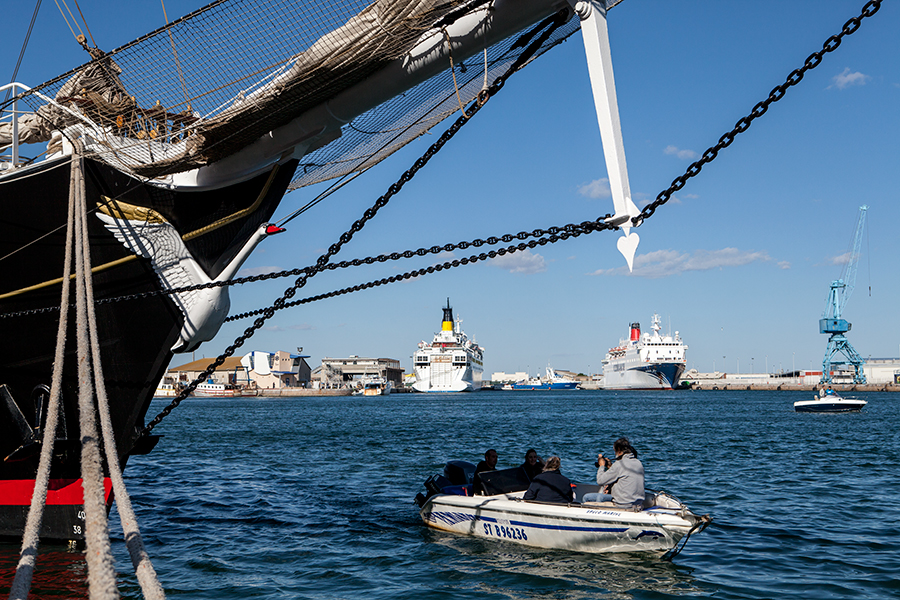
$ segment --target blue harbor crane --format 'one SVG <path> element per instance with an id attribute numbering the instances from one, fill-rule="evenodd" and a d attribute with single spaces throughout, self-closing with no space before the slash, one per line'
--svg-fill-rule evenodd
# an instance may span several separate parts
<path id="1" fill-rule="evenodd" d="M 868 207 L 864 204 L 860 209 L 857 225 L 846 262 L 842 272 L 841 278 L 832 282 L 823 315 L 819 322 L 820 333 L 830 334 L 823 363 L 822 375 L 820 383 L 832 383 L 832 376 L 834 369 L 845 372 L 852 369 L 854 383 L 866 383 L 863 367 L 864 361 L 847 339 L 844 334 L 851 329 L 851 325 L 847 320 L 842 318 L 842 313 L 855 287 L 856 274 L 861 248 L 862 238 Z M 834 360 L 839 352 L 847 360 Z"/>

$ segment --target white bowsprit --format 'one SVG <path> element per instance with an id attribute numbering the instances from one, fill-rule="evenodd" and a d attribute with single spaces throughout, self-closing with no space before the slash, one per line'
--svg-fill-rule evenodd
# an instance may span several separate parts
<path id="1" fill-rule="evenodd" d="M 631 232 L 632 218 L 641 214 L 631 197 L 624 147 L 620 124 L 606 19 L 607 9 L 622 0 L 588 0 L 574 3 L 574 10 L 580 19 L 594 99 L 600 130 L 608 176 L 616 214 L 608 222 L 621 228 L 625 235 L 617 241 L 617 247 L 626 259 L 630 272 L 633 268 L 633 262 L 639 239 L 637 233 Z"/>

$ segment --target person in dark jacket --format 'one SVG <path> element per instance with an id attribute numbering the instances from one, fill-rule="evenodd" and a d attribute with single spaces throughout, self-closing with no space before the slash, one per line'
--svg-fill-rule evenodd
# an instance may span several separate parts
<path id="1" fill-rule="evenodd" d="M 533 481 L 537 475 L 541 474 L 543 471 L 544 464 L 538 455 L 535 449 L 529 449 L 526 453 L 524 463 L 520 466 L 525 472 L 530 482 Z"/>
<path id="2" fill-rule="evenodd" d="M 485 471 L 491 471 L 496 470 L 496 466 L 498 461 L 498 453 L 493 449 L 489 449 L 484 454 L 484 460 L 480 461 L 476 467 L 475 474 Z"/>
<path id="3" fill-rule="evenodd" d="M 480 461 L 476 467 L 472 482 L 474 495 L 484 495 L 486 491 L 481 480 L 480 473 L 490 471 L 495 471 L 498 460 L 498 455 L 495 449 L 488 449 L 484 455 L 484 460 Z"/>
<path id="4" fill-rule="evenodd" d="M 570 480 L 560 473 L 561 461 L 558 456 L 551 456 L 547 460 L 542 473 L 535 477 L 525 494 L 523 499 L 555 503 L 571 503 L 574 498 Z"/>

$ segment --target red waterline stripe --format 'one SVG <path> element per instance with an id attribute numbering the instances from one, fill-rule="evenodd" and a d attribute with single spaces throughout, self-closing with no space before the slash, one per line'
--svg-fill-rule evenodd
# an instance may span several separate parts
<path id="1" fill-rule="evenodd" d="M 50 479 L 47 496 L 47 505 L 83 505 L 83 491 L 81 479 Z M 0 480 L 0 505 L 15 505 L 30 506 L 35 483 L 33 479 L 23 480 Z M 110 478 L 104 477 L 104 498 L 106 503 L 110 505 L 112 498 L 112 487 Z"/>

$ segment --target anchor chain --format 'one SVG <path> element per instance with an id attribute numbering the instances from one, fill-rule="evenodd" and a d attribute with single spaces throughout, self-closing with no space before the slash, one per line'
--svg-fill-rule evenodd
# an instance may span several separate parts
<path id="1" fill-rule="evenodd" d="M 532 232 L 521 232 L 515 236 L 511 235 L 503 236 L 502 241 L 508 242 L 514 239 L 526 239 L 533 236 L 538 238 L 527 242 L 463 258 L 385 278 L 349 287 L 285 304 L 282 309 L 372 288 L 461 266 L 552 243 L 607 229 L 618 229 L 605 221 L 612 216 L 608 214 L 593 221 L 586 221 L 580 224 L 570 224 L 563 227 L 552 227 L 547 230 L 537 229 Z M 380 255 L 377 259 L 392 260 L 410 257 L 420 252 L 422 256 L 428 253 L 450 252 L 456 249 L 467 249 L 470 245 L 478 247 L 486 243 L 497 243 L 501 240 L 492 237 L 487 240 L 478 240 L 442 246 L 433 246 L 427 250 L 420 249 L 414 253 L 410 251 L 388 255 Z M 260 309 L 230 316 L 225 321 L 232 321 L 262 314 L 266 309 Z M 352 266 L 346 263 L 364 262 L 370 259 L 355 259 L 341 263 L 336 263 L 327 267 Z"/>
<path id="2" fill-rule="evenodd" d="M 326 253 L 322 254 L 313 267 L 307 267 L 297 280 L 269 307 L 262 311 L 262 316 L 258 318 L 196 378 L 142 430 L 141 434 L 146 435 L 189 395 L 197 386 L 204 381 L 257 331 L 303 287 L 311 277 L 327 269 L 330 258 L 337 253 L 376 215 L 405 184 L 410 181 L 447 142 L 484 106 L 485 102 L 475 101 L 413 165 L 368 209 L 363 213 L 363 217 L 354 222 L 350 229 L 341 235 L 338 242 L 331 245 Z M 523 36 L 517 44 L 531 40 L 539 32 L 537 38 L 533 39 L 507 70 L 494 81 L 487 91 L 487 96 L 491 97 L 501 90 L 507 78 L 524 66 L 558 27 L 564 24 L 570 15 L 568 9 L 563 9 L 545 20 Z"/>
<path id="3" fill-rule="evenodd" d="M 520 38 L 516 45 L 528 44 L 543 28 L 543 33 L 526 48 L 509 69 L 494 82 L 414 164 L 353 224 L 325 254 L 321 255 L 314 266 L 241 278 L 225 282 L 214 282 L 169 290 L 142 293 L 100 300 L 99 304 L 229 285 L 233 285 L 299 275 L 298 281 L 268 308 L 232 316 L 227 321 L 262 315 L 186 388 L 141 431 L 145 436 L 204 380 L 280 309 L 353 292 L 484 260 L 511 252 L 519 251 L 605 229 L 619 229 L 605 222 L 610 214 L 593 221 L 520 233 L 419 249 L 333 263 L 328 262 L 415 175 L 504 84 L 507 78 L 527 63 L 538 49 L 567 18 L 567 11 L 563 10 L 543 22 Z M 722 135 L 716 145 L 707 149 L 698 161 L 693 163 L 632 220 L 633 226 L 639 226 L 694 177 L 740 134 L 747 130 L 755 119 L 766 113 L 770 105 L 782 99 L 789 88 L 799 83 L 807 72 L 817 67 L 826 53 L 836 50 L 846 36 L 857 32 L 863 18 L 872 16 L 881 8 L 882 0 L 870 0 L 864 6 L 859 16 L 849 19 L 843 26 L 841 32 L 832 36 L 823 44 L 823 48 L 807 57 L 803 66 L 791 72 L 784 83 L 772 89 L 768 97 L 754 106 L 749 115 L 740 119 L 732 130 Z M 506 243 L 515 239 L 525 240 L 529 237 L 538 238 L 528 242 L 468 257 L 292 302 L 288 302 L 309 279 L 322 271 L 426 255 L 487 244 Z M 55 311 L 58 306 L 1 314 L 0 318 Z"/>
<path id="4" fill-rule="evenodd" d="M 707 149 L 699 159 L 688 167 L 685 173 L 674 180 L 668 189 L 660 193 L 654 201 L 643 208 L 640 214 L 632 219 L 633 226 L 638 226 L 647 218 L 653 215 L 656 209 L 667 202 L 674 192 L 681 190 L 689 179 L 699 174 L 703 166 L 715 159 L 719 151 L 731 145 L 737 135 L 748 130 L 753 120 L 765 114 L 771 104 L 782 99 L 789 88 L 799 83 L 807 72 L 817 67 L 821 62 L 825 54 L 836 50 L 840 45 L 844 37 L 855 33 L 860 26 L 863 18 L 871 17 L 880 9 L 882 0 L 871 0 L 865 4 L 859 16 L 851 18 L 844 24 L 840 33 L 833 35 L 823 44 L 823 48 L 807 57 L 803 66 L 791 72 L 784 83 L 772 89 L 767 98 L 755 105 L 749 115 L 740 119 L 732 130 L 722 135 L 716 145 Z"/>

